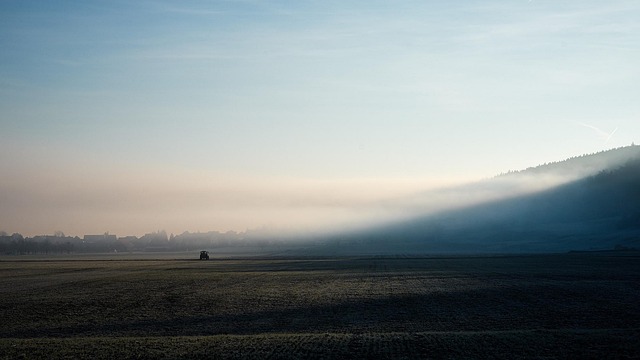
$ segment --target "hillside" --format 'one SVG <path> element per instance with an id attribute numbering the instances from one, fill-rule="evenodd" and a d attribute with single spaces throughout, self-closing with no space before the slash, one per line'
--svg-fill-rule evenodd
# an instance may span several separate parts
<path id="1" fill-rule="evenodd" d="M 584 173 L 589 175 L 548 189 L 480 203 L 471 206 L 428 215 L 419 215 L 410 220 L 372 227 L 338 235 L 327 241 L 318 251 L 333 253 L 407 254 L 430 253 L 496 253 L 519 252 L 561 252 L 575 250 L 601 250 L 619 248 L 640 248 L 640 146 L 630 146 L 510 173 L 487 181 L 477 188 L 487 188 L 499 186 L 504 179 L 526 179 L 530 181 L 560 174 Z M 473 187 L 468 187 L 461 192 L 467 192 Z"/>
<path id="2" fill-rule="evenodd" d="M 536 175 L 547 174 L 564 175 L 582 177 L 589 176 L 606 169 L 613 169 L 626 163 L 628 161 L 640 157 L 640 146 L 633 144 L 632 145 L 603 151 L 596 153 L 572 157 L 561 161 L 552 162 L 518 171 L 510 171 L 497 177 L 508 177 L 518 175 Z"/>

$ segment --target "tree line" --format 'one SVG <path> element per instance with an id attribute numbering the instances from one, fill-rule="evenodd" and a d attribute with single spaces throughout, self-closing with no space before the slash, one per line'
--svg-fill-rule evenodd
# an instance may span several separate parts
<path id="1" fill-rule="evenodd" d="M 205 250 L 231 246 L 236 247 L 280 245 L 283 241 L 272 237 L 264 236 L 264 232 L 248 230 L 244 232 L 229 231 L 224 233 L 215 231 L 203 233 L 193 233 L 187 232 L 177 235 L 172 234 L 168 235 L 163 229 L 155 232 L 148 233 L 140 237 L 134 236 L 117 237 L 108 233 L 101 235 L 86 235 L 82 238 L 78 237 L 65 236 L 63 232 L 56 232 L 52 235 L 42 235 L 31 237 L 25 237 L 17 232 L 11 235 L 0 230 L 0 254 L 13 255 L 54 254 L 89 253 L 144 252 L 171 252 Z"/>

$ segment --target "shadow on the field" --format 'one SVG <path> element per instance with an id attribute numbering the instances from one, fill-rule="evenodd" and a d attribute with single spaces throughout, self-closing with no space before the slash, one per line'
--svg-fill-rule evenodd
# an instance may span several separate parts
<path id="1" fill-rule="evenodd" d="M 453 292 L 430 292 L 423 295 L 393 295 L 385 297 L 344 300 L 323 305 L 293 306 L 277 308 L 277 304 L 262 310 L 240 309 L 235 313 L 197 313 L 188 309 L 181 308 L 171 313 L 162 313 L 165 318 L 108 320 L 103 323 L 80 323 L 68 326 L 0 330 L 0 337 L 15 338 L 92 336 L 183 336 L 224 334 L 307 333 L 335 332 L 340 333 L 459 331 L 489 331 L 545 329 L 615 329 L 636 328 L 640 320 L 640 309 L 637 305 L 638 287 L 626 290 L 622 287 L 604 288 L 602 292 L 594 292 L 594 287 L 577 285 L 564 287 L 548 286 L 542 284 L 524 289 L 520 287 L 491 288 Z"/>

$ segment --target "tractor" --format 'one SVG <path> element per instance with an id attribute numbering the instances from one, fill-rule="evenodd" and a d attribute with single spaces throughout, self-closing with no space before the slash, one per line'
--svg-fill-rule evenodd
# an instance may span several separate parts
<path id="1" fill-rule="evenodd" d="M 200 254 L 200 258 L 198 259 L 203 260 L 209 260 L 209 256 L 208 251 L 201 251 Z"/>

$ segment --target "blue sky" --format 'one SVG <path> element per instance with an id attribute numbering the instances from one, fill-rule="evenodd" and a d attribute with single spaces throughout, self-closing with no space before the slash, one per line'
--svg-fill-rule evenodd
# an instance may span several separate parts
<path id="1" fill-rule="evenodd" d="M 0 5 L 0 131 L 4 143 L 0 166 L 14 178 L 1 180 L 0 230 L 30 234 L 56 231 L 139 233 L 164 228 L 172 232 L 307 224 L 320 217 L 328 223 L 356 211 L 352 205 L 419 191 L 432 186 L 484 178 L 501 172 L 638 142 L 640 134 L 640 5 L 635 1 L 318 1 L 86 1 L 82 2 L 2 1 Z M 151 198 L 167 199 L 162 212 Z M 320 199 L 335 198 L 330 206 Z"/>

